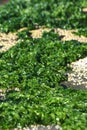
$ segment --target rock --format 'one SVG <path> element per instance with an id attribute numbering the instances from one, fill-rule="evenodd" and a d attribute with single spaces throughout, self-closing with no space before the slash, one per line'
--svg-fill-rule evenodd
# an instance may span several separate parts
<path id="1" fill-rule="evenodd" d="M 0 94 L 0 102 L 5 100 L 5 94 L 1 93 Z"/>
<path id="2" fill-rule="evenodd" d="M 16 45 L 17 43 L 18 42 L 16 33 L 11 33 L 5 34 L 7 33 L 1 33 L 0 31 L 0 52 L 4 52 L 8 50 L 12 47 Z"/>
<path id="3" fill-rule="evenodd" d="M 4 90 L 0 89 L 0 93 L 3 93 L 3 91 Z"/>
<path id="4" fill-rule="evenodd" d="M 46 126 L 42 125 L 31 125 L 30 127 L 24 128 L 22 129 L 25 130 L 62 130 L 62 128 L 58 125 L 50 125 Z M 17 130 L 16 128 L 15 130 Z"/>
<path id="5" fill-rule="evenodd" d="M 68 77 L 68 80 L 61 83 L 64 85 L 68 87 L 70 87 L 74 89 L 78 89 L 76 90 L 80 89 L 85 90 L 87 89 L 87 57 L 82 59 L 81 59 L 75 62 L 71 63 L 70 67 L 72 67 L 72 71 L 70 71 L 67 73 Z"/>
<path id="6" fill-rule="evenodd" d="M 87 8 L 83 8 L 82 11 L 83 13 L 87 13 Z"/>

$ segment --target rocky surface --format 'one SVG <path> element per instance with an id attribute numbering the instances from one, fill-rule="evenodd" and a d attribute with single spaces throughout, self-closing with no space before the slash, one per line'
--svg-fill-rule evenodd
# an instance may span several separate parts
<path id="1" fill-rule="evenodd" d="M 82 11 L 83 13 L 87 13 L 87 8 L 83 8 Z"/>
<path id="2" fill-rule="evenodd" d="M 72 67 L 72 71 L 71 71 L 67 73 L 68 77 L 68 80 L 62 83 L 64 85 L 67 87 L 72 87 L 74 89 L 80 89 L 84 90 L 87 89 L 87 57 L 82 59 L 81 59 L 75 62 L 71 63 L 70 67 Z"/>
<path id="3" fill-rule="evenodd" d="M 74 89 L 83 89 L 81 90 L 87 89 L 87 56 L 86 58 L 78 60 L 79 61 L 74 62 L 69 66 L 72 67 L 72 71 L 71 71 L 67 73 L 68 77 L 68 80 L 62 83 L 64 85 L 67 87 L 70 87 Z M 74 32 L 78 32 L 78 30 L 65 30 L 58 28 L 54 29 L 55 32 L 59 34 L 59 36 L 63 36 L 64 37 L 60 40 L 65 41 L 75 40 L 81 43 L 87 43 L 87 37 L 81 36 L 83 35 L 79 36 L 74 34 Z M 39 29 L 38 29 L 31 31 L 31 34 L 33 38 L 40 38 L 42 37 L 42 33 L 45 31 L 48 32 L 52 29 L 41 28 Z"/>
<path id="4" fill-rule="evenodd" d="M 69 30 L 57 28 L 54 28 L 54 32 L 57 33 L 58 33 L 59 36 L 63 36 L 64 37 L 60 40 L 64 41 L 77 40 L 79 42 L 83 43 L 87 43 L 87 37 L 81 36 L 83 35 L 79 36 L 75 34 L 74 33 L 74 32 L 78 32 L 78 30 Z M 31 36 L 34 38 L 41 38 L 43 33 L 43 32 L 47 32 L 51 31 L 51 29 L 42 27 L 41 27 L 38 29 L 30 31 L 31 32 Z"/>
<path id="5" fill-rule="evenodd" d="M 87 43 L 87 37 L 81 36 L 83 35 L 79 36 L 75 34 L 74 33 L 74 32 L 78 32 L 78 30 L 66 30 L 58 28 L 59 29 L 55 29 L 55 33 L 56 32 L 60 35 L 58 36 L 62 36 L 64 37 L 60 40 L 64 41 L 68 41 L 75 40 L 81 43 Z"/>
<path id="6" fill-rule="evenodd" d="M 87 57 L 83 59 L 81 59 L 79 60 L 70 64 L 71 68 L 72 66 L 72 71 L 67 72 L 68 78 L 69 79 L 61 84 L 65 85 L 66 87 L 70 87 L 74 89 L 79 89 L 86 90 L 87 88 Z M 10 33 L 8 34 L 0 33 L 0 52 L 6 51 L 16 44 L 18 42 L 17 39 L 16 33 Z M 75 35 L 74 33 L 73 35 L 73 32 L 77 32 L 77 30 L 69 30 L 55 29 L 54 31 L 58 33 L 60 36 L 64 36 L 61 40 L 65 41 L 72 40 L 76 40 L 80 42 L 87 42 L 87 38 L 83 36 L 80 37 Z M 31 125 L 31 126 L 23 128 L 23 129 L 16 128 L 14 129 L 10 129 L 13 130 L 62 130 L 62 128 L 58 125 L 50 125 L 46 126 L 42 125 Z M 45 31 L 48 32 L 51 30 L 49 29 L 43 28 L 45 29 L 41 29 L 33 30 L 32 29 L 31 34 L 33 38 L 38 38 L 42 37 L 42 33 Z M 0 88 L 0 101 L 6 100 L 5 99 L 6 93 L 2 90 Z M 21 91 L 17 88 L 18 89 L 13 91 Z"/>
<path id="7" fill-rule="evenodd" d="M 68 77 L 68 81 L 65 81 L 63 84 L 69 87 L 71 87 L 75 89 L 87 89 L 87 57 L 83 59 L 78 60 L 80 61 L 73 62 L 70 66 L 72 67 L 72 71 L 67 73 Z M 0 33 L 0 52 L 6 51 L 12 47 L 13 46 L 17 44 L 18 42 L 16 33 L 10 33 L 6 34 L 4 33 Z M 54 29 L 55 32 L 59 34 L 59 36 L 63 36 L 61 40 L 64 41 L 76 40 L 82 43 L 87 43 L 87 37 L 75 35 L 74 32 L 76 32 L 79 30 L 65 30 L 58 28 Z M 35 30 L 30 31 L 32 37 L 35 38 L 41 38 L 44 31 L 46 32 L 50 32 L 48 31 L 52 30 L 44 27 L 41 27 Z M 19 32 L 28 28 L 23 28 L 17 31 Z"/>
<path id="8" fill-rule="evenodd" d="M 0 33 L 0 52 L 7 51 L 8 50 L 19 42 L 20 41 L 16 39 L 18 38 L 16 34 L 21 31 L 28 29 L 26 28 L 22 28 L 20 29 L 15 33 L 11 33 L 11 32 L 7 34 L 3 33 Z M 87 43 L 87 37 L 75 35 L 74 32 L 78 32 L 78 30 L 66 30 L 58 28 L 56 28 L 55 27 L 54 32 L 58 33 L 59 36 L 63 36 L 64 37 L 60 39 L 63 41 L 65 41 L 76 40 L 82 43 Z M 32 37 L 35 38 L 41 38 L 43 33 L 44 32 L 48 32 L 52 30 L 50 28 L 40 27 L 37 29 L 29 31 L 30 32 Z"/>
<path id="9" fill-rule="evenodd" d="M 17 37 L 15 33 L 10 33 L 6 34 L 4 33 L 0 33 L 0 52 L 2 52 L 6 51 L 16 44 L 17 42 Z"/>
<path id="10" fill-rule="evenodd" d="M 42 125 L 31 125 L 31 126 L 23 128 L 24 129 L 18 129 L 16 128 L 12 130 L 62 130 L 62 128 L 58 125 L 50 125 L 46 126 Z"/>

